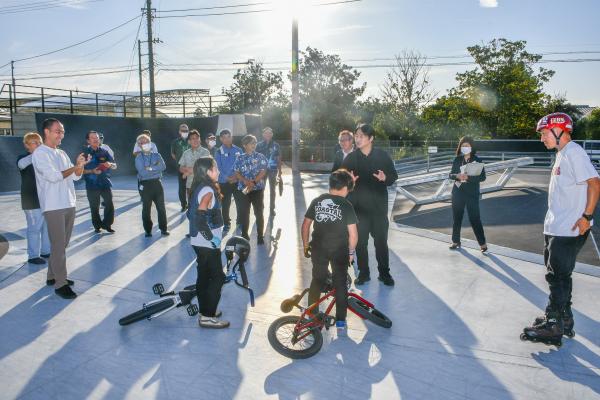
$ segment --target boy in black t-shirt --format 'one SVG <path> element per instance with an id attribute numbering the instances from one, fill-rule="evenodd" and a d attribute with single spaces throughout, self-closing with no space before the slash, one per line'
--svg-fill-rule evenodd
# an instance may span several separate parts
<path id="1" fill-rule="evenodd" d="M 305 257 L 311 258 L 313 263 L 312 276 L 308 299 L 308 303 L 312 304 L 318 300 L 328 275 L 328 264 L 332 263 L 332 274 L 333 284 L 336 291 L 335 297 L 336 303 L 336 326 L 342 329 L 346 327 L 347 301 L 347 289 L 346 282 L 348 264 L 353 261 L 358 238 L 357 225 L 357 218 L 351 203 L 345 198 L 353 188 L 354 184 L 351 174 L 347 170 L 341 169 L 331 173 L 329 180 L 329 193 L 321 195 L 312 201 L 306 212 L 301 231 Z M 309 244 L 310 228 L 314 221 L 312 239 Z"/>

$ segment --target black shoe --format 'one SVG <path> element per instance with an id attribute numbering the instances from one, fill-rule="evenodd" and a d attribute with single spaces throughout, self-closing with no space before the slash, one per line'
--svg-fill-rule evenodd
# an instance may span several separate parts
<path id="1" fill-rule="evenodd" d="M 378 280 L 382 282 L 384 285 L 389 286 L 394 286 L 395 284 L 394 280 L 393 279 L 390 275 L 380 275 L 378 278 Z"/>
<path id="2" fill-rule="evenodd" d="M 170 232 L 166 230 L 161 230 L 161 235 L 165 236 L 169 236 L 170 234 Z"/>
<path id="3" fill-rule="evenodd" d="M 482 245 L 480 248 L 481 252 L 485 254 L 488 250 L 488 246 L 486 245 Z"/>
<path id="4" fill-rule="evenodd" d="M 189 238 L 192 236 L 188 233 L 187 232 L 185 236 L 187 237 L 185 238 Z"/>
<path id="5" fill-rule="evenodd" d="M 264 237 L 257 237 L 257 245 L 264 245 Z"/>
<path id="6" fill-rule="evenodd" d="M 146 232 L 145 235 L 145 237 L 151 237 L 152 235 L 152 233 L 150 232 Z"/>
<path id="7" fill-rule="evenodd" d="M 101 232 L 101 228 L 95 228 L 94 231 L 96 233 L 100 233 Z"/>
<path id="8" fill-rule="evenodd" d="M 33 264 L 39 265 L 46 264 L 46 261 L 43 259 L 39 257 L 35 257 L 27 260 L 28 263 Z"/>
<path id="9" fill-rule="evenodd" d="M 363 275 L 359 274 L 359 275 L 354 281 L 355 285 L 361 285 L 371 280 L 369 275 Z"/>
<path id="10" fill-rule="evenodd" d="M 55 279 L 48 279 L 50 280 L 46 280 L 46 284 L 49 286 L 51 286 L 55 284 Z M 69 286 L 73 286 L 74 285 L 74 281 L 69 279 L 67 279 L 67 283 Z"/>
<path id="11" fill-rule="evenodd" d="M 107 232 L 111 233 L 115 233 L 115 230 L 110 227 L 106 227 L 104 228 Z"/>
<path id="12" fill-rule="evenodd" d="M 54 289 L 56 294 L 64 299 L 73 299 L 77 297 L 77 294 L 72 290 L 68 284 L 63 286 L 58 289 Z"/>
<path id="13" fill-rule="evenodd" d="M 41 254 L 40 257 L 48 259 L 49 257 L 50 259 L 50 254 Z"/>
<path id="14" fill-rule="evenodd" d="M 459 243 L 454 243 L 448 248 L 451 250 L 456 250 L 460 248 L 461 248 L 461 244 Z"/>
<path id="15" fill-rule="evenodd" d="M 276 214 L 275 209 L 271 209 L 270 211 L 270 215 L 275 216 Z"/>
<path id="16" fill-rule="evenodd" d="M 182 206 L 181 208 L 181 212 L 183 212 L 187 211 L 187 207 L 188 209 L 187 204 L 186 206 Z"/>

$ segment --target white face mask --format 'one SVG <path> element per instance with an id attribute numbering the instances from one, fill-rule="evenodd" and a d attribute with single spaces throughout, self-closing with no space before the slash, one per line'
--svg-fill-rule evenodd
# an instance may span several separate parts
<path id="1" fill-rule="evenodd" d="M 209 140 L 207 143 L 208 147 L 211 148 L 215 147 L 216 145 L 216 140 Z"/>
<path id="2" fill-rule="evenodd" d="M 189 134 L 189 132 L 180 132 L 180 134 L 183 139 L 187 139 Z"/>
<path id="3" fill-rule="evenodd" d="M 150 152 L 151 150 L 151 144 L 149 143 L 145 143 L 141 145 L 142 150 L 145 152 Z"/>
<path id="4" fill-rule="evenodd" d="M 470 146 L 461 146 L 461 152 L 463 155 L 467 155 L 471 153 L 472 149 Z"/>

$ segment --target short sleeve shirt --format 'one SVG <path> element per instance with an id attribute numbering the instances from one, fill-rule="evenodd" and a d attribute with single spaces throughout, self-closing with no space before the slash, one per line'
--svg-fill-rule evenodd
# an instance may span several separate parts
<path id="1" fill-rule="evenodd" d="M 314 221 L 312 237 L 312 244 L 323 244 L 329 248 L 334 249 L 339 247 L 348 246 L 348 225 L 352 225 L 357 223 L 357 218 L 351 203 L 345 198 L 340 196 L 328 194 L 323 194 L 312 201 L 309 206 L 305 214 L 305 217 Z"/>
<path id="2" fill-rule="evenodd" d="M 254 180 L 259 175 L 261 171 L 267 169 L 267 160 L 265 156 L 255 151 L 250 154 L 245 153 L 238 156 L 234 164 L 233 170 L 240 173 L 245 179 Z M 255 190 L 262 190 L 265 186 L 264 179 L 255 184 Z M 238 184 L 238 189 L 242 190 L 246 187 L 242 180 Z"/>
<path id="3" fill-rule="evenodd" d="M 587 200 L 587 180 L 599 176 L 585 150 L 579 145 L 571 141 L 558 152 L 553 166 L 548 195 L 548 209 L 544 223 L 544 234 L 554 236 L 579 236 L 578 230 L 572 230 L 573 226 L 585 211 Z"/>
<path id="4" fill-rule="evenodd" d="M 271 140 L 268 144 L 266 141 L 259 142 L 256 148 L 256 151 L 262 154 L 267 158 L 268 164 L 268 170 L 276 170 L 278 167 L 279 160 L 281 156 L 281 152 L 279 144 Z"/>
<path id="5" fill-rule="evenodd" d="M 199 147 L 195 150 L 191 148 L 184 151 L 179 161 L 179 165 L 183 167 L 193 168 L 195 163 L 199 158 L 206 157 L 210 157 L 210 153 L 205 147 Z M 186 188 L 190 189 L 192 185 L 193 179 L 193 175 L 189 175 L 186 179 Z"/>

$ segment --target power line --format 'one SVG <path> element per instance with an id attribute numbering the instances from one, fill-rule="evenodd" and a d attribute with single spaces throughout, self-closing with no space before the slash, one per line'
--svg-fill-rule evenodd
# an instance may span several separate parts
<path id="1" fill-rule="evenodd" d="M 126 25 L 140 17 L 140 15 L 138 15 L 117 26 L 99 34 L 87 39 L 71 45 L 58 49 L 48 52 L 33 56 L 23 58 L 19 59 L 13 60 L 15 62 L 19 62 L 33 59 L 45 56 L 52 54 L 72 48 L 91 41 L 95 39 L 105 35 L 122 27 Z"/>
<path id="2" fill-rule="evenodd" d="M 77 73 L 73 74 L 57 75 L 46 76 L 24 77 L 26 78 L 19 77 L 19 81 L 36 80 L 44 79 L 63 78 L 77 77 L 86 76 L 91 76 L 109 74 L 113 74 L 124 73 L 129 72 L 136 69 L 131 69 L 127 68 L 129 69 L 115 70 L 105 71 L 93 72 Z"/>
<path id="3" fill-rule="evenodd" d="M 256 2 L 254 3 L 250 3 L 234 5 L 216 6 L 185 9 L 162 10 L 158 10 L 157 13 L 183 12 L 194 11 L 206 10 L 219 9 L 236 8 L 241 7 L 249 7 L 253 6 L 262 5 L 272 4 L 272 2 Z"/>
<path id="4" fill-rule="evenodd" d="M 132 49 L 131 56 L 130 54 L 129 67 L 130 69 L 133 68 L 133 60 L 135 52 L 136 47 L 138 44 L 139 33 L 140 31 L 143 19 L 143 15 L 140 16 L 140 21 L 138 26 L 137 31 Z M 131 77 L 131 71 L 128 76 L 126 85 L 125 89 L 125 93 L 128 90 L 129 84 Z"/>
<path id="5" fill-rule="evenodd" d="M 69 6 L 81 5 L 83 4 L 103 1 L 105 0 L 70 0 L 62 1 L 54 3 L 48 2 L 48 4 L 43 4 L 32 6 L 21 6 L 21 8 L 6 9 L 0 8 L 0 15 L 9 14 L 23 13 L 48 9 Z M 16 5 L 12 7 L 17 7 Z"/>

